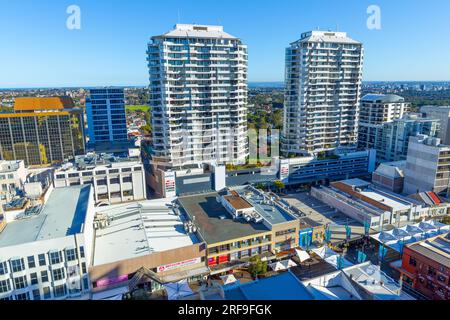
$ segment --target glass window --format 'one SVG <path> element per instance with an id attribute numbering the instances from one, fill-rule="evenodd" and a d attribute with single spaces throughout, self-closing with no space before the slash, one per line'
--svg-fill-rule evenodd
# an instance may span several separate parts
<path id="1" fill-rule="evenodd" d="M 34 256 L 30 256 L 27 258 L 28 262 L 28 268 L 35 268 L 36 264 L 35 266 L 35 260 Z"/>
<path id="2" fill-rule="evenodd" d="M 14 278 L 14 285 L 16 290 L 18 289 L 22 289 L 26 287 L 27 287 L 27 283 L 26 276 L 22 276 L 20 277 Z"/>
<path id="3" fill-rule="evenodd" d="M 29 293 L 27 292 L 25 293 L 19 294 L 15 296 L 16 299 L 14 300 L 29 300 Z"/>
<path id="4" fill-rule="evenodd" d="M 34 289 L 32 293 L 33 293 L 33 300 L 41 300 L 40 292 L 39 289 Z"/>
<path id="5" fill-rule="evenodd" d="M 41 282 L 43 283 L 48 282 L 48 272 L 46 271 L 41 271 Z"/>
<path id="6" fill-rule="evenodd" d="M 83 261 L 82 266 L 82 272 L 83 274 L 87 273 L 86 265 Z"/>
<path id="7" fill-rule="evenodd" d="M 77 253 L 76 249 L 67 249 L 66 252 L 66 260 L 69 261 L 73 261 L 77 259 Z"/>
<path id="8" fill-rule="evenodd" d="M 54 288 L 54 296 L 57 297 L 65 296 L 67 294 L 67 290 L 65 285 L 59 285 Z"/>
<path id="9" fill-rule="evenodd" d="M 11 290 L 10 282 L 9 279 L 5 279 L 7 280 L 0 280 L 0 293 L 2 293 L 7 292 Z"/>
<path id="10" fill-rule="evenodd" d="M 44 266 L 46 265 L 46 261 L 45 254 L 39 254 L 38 257 L 39 262 L 39 266 Z"/>
<path id="11" fill-rule="evenodd" d="M 83 277 L 83 286 L 85 290 L 89 290 L 90 289 L 89 286 L 89 280 L 86 276 L 84 279 Z"/>
<path id="12" fill-rule="evenodd" d="M 44 299 L 50 299 L 51 297 L 51 292 L 49 287 L 44 287 L 43 289 Z"/>
<path id="13" fill-rule="evenodd" d="M 61 280 L 65 278 L 65 273 L 64 268 L 59 268 L 61 269 L 56 269 L 52 271 L 53 276 L 53 280 L 56 281 Z"/>
<path id="14" fill-rule="evenodd" d="M 38 283 L 38 280 L 37 273 L 31 273 L 30 276 L 31 285 L 34 285 Z"/>
<path id="15" fill-rule="evenodd" d="M 80 254 L 81 258 L 84 258 L 85 256 L 84 250 L 84 246 L 80 246 L 79 250 L 80 248 Z"/>
<path id="16" fill-rule="evenodd" d="M 8 273 L 8 267 L 7 262 L 0 262 L 0 275 L 3 275 Z"/>
<path id="17" fill-rule="evenodd" d="M 11 260 L 11 268 L 13 272 L 18 272 L 24 270 L 25 268 L 23 259 L 14 259 L 16 260 Z"/>
<path id="18" fill-rule="evenodd" d="M 57 264 L 62 262 L 62 255 L 60 251 L 54 251 L 49 253 L 50 263 L 51 264 Z"/>

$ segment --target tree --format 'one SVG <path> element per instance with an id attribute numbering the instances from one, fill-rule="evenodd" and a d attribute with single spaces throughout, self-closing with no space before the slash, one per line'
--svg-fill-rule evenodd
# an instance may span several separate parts
<path id="1" fill-rule="evenodd" d="M 255 186 L 256 189 L 264 190 L 265 187 L 263 183 L 257 183 Z"/>
<path id="2" fill-rule="evenodd" d="M 442 223 L 449 225 L 450 225 L 450 215 L 445 216 L 442 220 Z"/>
<path id="3" fill-rule="evenodd" d="M 279 180 L 275 180 L 273 183 L 273 187 L 275 187 L 278 191 L 278 192 L 282 191 L 280 190 L 285 188 L 285 184 L 281 181 Z"/>
<path id="4" fill-rule="evenodd" d="M 150 134 L 151 132 L 151 125 L 147 123 L 147 124 L 143 126 L 142 125 L 140 129 L 146 134 Z"/>
<path id="5" fill-rule="evenodd" d="M 268 266 L 267 261 L 262 261 L 260 256 L 257 255 L 250 258 L 250 264 L 248 268 L 249 273 L 254 277 L 257 277 L 255 276 L 263 274 L 267 273 L 267 270 Z"/>

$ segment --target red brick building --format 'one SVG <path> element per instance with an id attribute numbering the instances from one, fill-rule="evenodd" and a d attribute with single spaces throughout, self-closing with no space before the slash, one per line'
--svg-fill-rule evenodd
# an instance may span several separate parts
<path id="1" fill-rule="evenodd" d="M 450 233 L 423 241 L 410 244 L 405 246 L 403 252 L 402 265 L 400 270 L 403 282 L 409 285 L 424 295 L 434 300 L 450 300 Z"/>

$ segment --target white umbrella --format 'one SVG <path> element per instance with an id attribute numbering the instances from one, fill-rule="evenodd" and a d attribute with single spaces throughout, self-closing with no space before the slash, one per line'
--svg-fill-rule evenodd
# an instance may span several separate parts
<path id="1" fill-rule="evenodd" d="M 175 283 L 171 283 L 164 285 L 164 286 L 167 292 L 168 298 L 168 300 L 177 300 L 183 297 L 193 294 L 193 292 L 189 286 L 187 280 L 183 280 Z"/>
<path id="2" fill-rule="evenodd" d="M 285 260 L 280 262 L 285 268 L 286 269 L 296 266 L 298 265 L 293 261 L 290 258 L 289 260 Z"/>
<path id="3" fill-rule="evenodd" d="M 282 263 L 278 262 L 274 263 L 273 263 L 269 265 L 273 271 L 278 271 L 285 270 L 286 268 Z"/>
<path id="4" fill-rule="evenodd" d="M 297 255 L 301 263 L 302 262 L 303 262 L 309 259 L 310 259 L 310 255 L 305 251 L 297 249 L 295 249 Z"/>
<path id="5" fill-rule="evenodd" d="M 229 285 L 227 284 L 235 283 L 237 280 L 233 274 L 228 275 L 222 276 L 220 277 L 223 282 L 224 285 Z"/>

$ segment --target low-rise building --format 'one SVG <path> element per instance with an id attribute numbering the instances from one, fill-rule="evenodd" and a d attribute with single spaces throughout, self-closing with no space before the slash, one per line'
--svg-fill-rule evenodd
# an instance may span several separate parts
<path id="1" fill-rule="evenodd" d="M 450 292 L 449 288 L 450 284 L 450 238 L 448 232 L 446 235 L 442 235 L 422 241 L 406 245 L 403 249 L 402 263 L 400 270 L 403 282 L 421 293 L 430 299 L 439 300 L 450 300 Z"/>
<path id="2" fill-rule="evenodd" d="M 369 261 L 364 263 L 347 267 L 343 269 L 314 278 L 306 280 L 302 282 L 315 300 L 416 300 L 403 291 L 400 285 L 394 280 L 381 271 L 379 266 L 374 265 Z"/>
<path id="3" fill-rule="evenodd" d="M 0 233 L 0 299 L 11 300 L 44 300 L 67 299 L 88 299 L 91 288 L 88 273 L 88 268 L 91 263 L 93 235 L 94 202 L 92 188 L 88 186 L 73 186 L 53 190 L 43 207 L 39 206 L 18 216 L 12 221 L 6 222 Z"/>
<path id="4" fill-rule="evenodd" d="M 154 190 L 156 195 L 160 197 L 179 196 L 203 192 L 219 191 L 216 187 L 218 181 L 223 180 L 223 184 L 229 187 L 261 183 L 268 184 L 280 179 L 286 186 L 293 187 L 298 185 L 341 180 L 358 177 L 368 177 L 375 169 L 376 150 L 367 150 L 359 152 L 337 153 L 332 156 L 322 158 L 308 157 L 284 159 L 272 158 L 272 166 L 262 167 L 244 167 L 233 170 L 226 170 L 221 166 L 205 166 L 197 165 L 175 171 L 165 171 L 151 164 L 148 159 L 144 159 L 144 165 L 149 186 Z M 144 147 L 147 153 L 149 155 L 148 147 Z"/>
<path id="5" fill-rule="evenodd" d="M 0 206 L 10 201 L 17 195 L 18 191 L 22 189 L 27 177 L 27 171 L 25 167 L 25 162 L 22 160 L 14 160 L 10 161 L 0 160 Z"/>
<path id="6" fill-rule="evenodd" d="M 215 192 L 179 197 L 177 201 L 180 211 L 184 212 L 192 223 L 196 226 L 199 237 L 207 243 L 207 258 L 212 274 L 224 272 L 246 263 L 251 256 L 259 255 L 265 257 L 270 257 L 277 253 L 289 250 L 298 246 L 299 226 L 299 221 L 291 214 L 286 206 L 273 200 L 266 194 L 250 186 L 247 186 L 219 193 Z"/>
<path id="7" fill-rule="evenodd" d="M 398 161 L 396 162 L 391 162 L 381 163 L 373 173 L 372 176 L 372 183 L 377 186 L 384 188 L 395 193 L 401 194 L 403 192 L 404 180 L 404 172 L 406 165 L 406 161 Z"/>
<path id="8" fill-rule="evenodd" d="M 84 156 L 77 157 L 73 163 L 67 163 L 55 172 L 54 181 L 55 188 L 77 185 L 91 184 L 93 188 L 96 205 L 106 205 L 130 201 L 142 200 L 147 198 L 145 176 L 143 165 L 139 159 L 127 157 L 123 158 L 114 156 L 109 154 L 99 154 L 91 153 Z"/>
<path id="9" fill-rule="evenodd" d="M 142 282 L 148 283 L 151 290 L 161 289 L 163 284 L 186 279 L 190 281 L 200 279 L 209 273 L 206 263 L 206 246 L 197 236 L 195 231 L 180 211 L 172 206 L 173 199 L 157 199 L 109 206 L 96 209 L 96 217 L 94 222 L 95 238 L 92 266 L 89 271 L 93 289 L 92 299 L 97 300 L 129 292 L 137 285 Z M 139 278 L 143 269 L 147 278 Z"/>
<path id="10" fill-rule="evenodd" d="M 377 188 L 370 183 L 359 179 L 351 179 L 332 183 L 329 187 L 318 187 L 312 189 L 311 195 L 338 210 L 348 215 L 361 223 L 365 223 L 369 222 L 371 227 L 377 229 L 386 224 L 399 224 L 419 219 L 426 214 L 427 209 L 423 207 L 419 202 L 412 199 Z"/>

